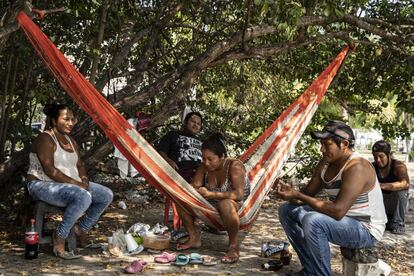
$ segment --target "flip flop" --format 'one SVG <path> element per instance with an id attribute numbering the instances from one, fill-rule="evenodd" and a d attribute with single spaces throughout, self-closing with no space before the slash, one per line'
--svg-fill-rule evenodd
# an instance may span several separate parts
<path id="1" fill-rule="evenodd" d="M 142 260 L 135 260 L 126 267 L 124 268 L 124 272 L 127 274 L 135 274 L 143 271 L 147 265 L 147 262 Z"/>
<path id="2" fill-rule="evenodd" d="M 227 264 L 232 264 L 238 262 L 239 258 L 238 256 L 231 256 L 225 255 L 221 260 L 222 263 Z"/>
<path id="3" fill-rule="evenodd" d="M 203 256 L 203 262 L 202 264 L 206 266 L 213 266 L 218 264 L 218 262 L 216 258 L 209 256 Z"/>
<path id="4" fill-rule="evenodd" d="M 191 253 L 189 257 L 189 264 L 201 264 L 203 263 L 203 259 L 201 255 L 198 253 Z"/>
<path id="5" fill-rule="evenodd" d="M 164 252 L 162 254 L 155 256 L 154 257 L 154 262 L 159 263 L 165 264 L 168 263 L 174 262 L 176 259 L 176 253 L 172 253 Z"/>
<path id="6" fill-rule="evenodd" d="M 55 256 L 65 260 L 70 260 L 77 259 L 83 257 L 80 255 L 74 255 L 76 254 L 72 251 L 68 252 L 68 251 L 59 252 L 54 250 L 53 252 Z"/>
<path id="7" fill-rule="evenodd" d="M 92 243 L 92 242 L 83 247 L 85 248 L 94 249 L 98 249 L 102 248 L 102 243 Z"/>
<path id="8" fill-rule="evenodd" d="M 59 251 L 54 248 L 53 249 L 53 253 L 55 256 L 65 260 L 68 260 L 77 259 L 81 257 L 81 255 L 75 255 L 74 251 L 73 250 L 69 252 L 67 251 Z M 52 235 L 53 244 L 55 244 L 56 239 L 57 239 L 55 230 Z"/>
<path id="9" fill-rule="evenodd" d="M 184 266 L 188 264 L 189 262 L 190 257 L 185 254 L 178 254 L 176 257 L 175 263 L 174 264 L 178 266 Z"/>
<path id="10" fill-rule="evenodd" d="M 177 230 L 173 230 L 171 233 L 171 241 L 173 242 L 177 242 L 181 239 L 185 237 L 188 237 L 189 236 L 188 232 L 184 231 Z"/>

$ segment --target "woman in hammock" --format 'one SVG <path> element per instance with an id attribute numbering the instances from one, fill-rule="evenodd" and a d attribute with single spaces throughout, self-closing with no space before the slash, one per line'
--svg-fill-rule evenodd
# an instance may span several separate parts
<path id="1" fill-rule="evenodd" d="M 238 261 L 239 257 L 239 248 L 238 241 L 240 220 L 238 215 L 238 211 L 243 201 L 250 195 L 250 185 L 244 165 L 240 160 L 227 157 L 227 152 L 221 134 L 214 134 L 206 139 L 202 145 L 202 151 L 203 163 L 197 170 L 195 175 L 192 181 L 192 185 L 197 189 L 200 194 L 216 207 L 219 212 L 225 228 L 229 236 L 229 248 L 227 254 L 220 260 L 224 263 L 233 263 Z M 197 248 L 201 246 L 201 237 L 194 224 L 194 217 L 178 206 L 178 212 L 189 235 L 189 239 L 185 243 L 177 245 L 177 250 L 185 250 L 191 248 Z"/>
<path id="2" fill-rule="evenodd" d="M 29 182 L 27 186 L 29 193 L 33 199 L 40 200 L 52 205 L 65 208 L 62 222 L 57 227 L 53 235 L 53 251 L 56 256 L 65 259 L 73 259 L 81 256 L 71 254 L 65 251 L 65 241 L 72 227 L 80 240 L 80 245 L 85 246 L 87 242 L 86 234 L 96 223 L 103 212 L 112 201 L 113 197 L 112 190 L 97 183 L 89 182 L 84 166 L 79 157 L 79 149 L 74 139 L 69 136 L 76 122 L 73 112 L 66 105 L 52 104 L 44 107 L 44 112 L 47 116 L 45 130 L 34 141 L 30 155 L 30 165 L 27 178 Z M 79 223 L 74 225 L 81 216 Z"/>

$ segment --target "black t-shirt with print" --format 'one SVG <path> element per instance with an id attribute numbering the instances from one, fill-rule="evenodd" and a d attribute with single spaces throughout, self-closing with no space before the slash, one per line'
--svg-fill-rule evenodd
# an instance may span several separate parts
<path id="1" fill-rule="evenodd" d="M 164 152 L 171 159 L 176 163 L 180 170 L 187 169 L 197 169 L 200 164 L 202 160 L 201 151 L 201 146 L 202 142 L 200 139 L 193 135 L 183 131 L 169 131 L 166 135 L 162 137 L 157 147 L 158 151 Z"/>

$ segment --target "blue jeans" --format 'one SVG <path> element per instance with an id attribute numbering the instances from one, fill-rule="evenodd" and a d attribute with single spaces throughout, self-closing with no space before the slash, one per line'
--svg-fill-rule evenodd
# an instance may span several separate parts
<path id="1" fill-rule="evenodd" d="M 96 223 L 101 215 L 112 201 L 113 197 L 113 193 L 109 188 L 93 182 L 89 182 L 89 189 L 87 190 L 75 185 L 63 183 L 35 180 L 28 183 L 27 187 L 29 193 L 34 200 L 40 200 L 57 207 L 65 207 L 63 219 L 56 229 L 56 234 L 58 237 L 66 239 L 71 229 L 79 218 L 83 216 L 79 222 L 79 226 L 84 232 L 88 232 Z"/>
<path id="2" fill-rule="evenodd" d="M 362 223 L 353 218 L 345 216 L 339 221 L 331 217 L 313 210 L 310 206 L 306 205 L 299 206 L 286 203 L 279 207 L 279 219 L 286 233 L 290 242 L 297 253 L 304 269 L 305 275 L 332 275 L 331 268 L 329 242 L 348 248 L 358 248 L 375 246 L 376 240 Z"/>
<path id="3" fill-rule="evenodd" d="M 382 190 L 384 205 L 388 219 L 388 224 L 390 229 L 395 229 L 399 227 L 405 227 L 405 216 L 408 210 L 408 206 L 409 200 L 408 190 L 392 191 L 386 191 Z"/>

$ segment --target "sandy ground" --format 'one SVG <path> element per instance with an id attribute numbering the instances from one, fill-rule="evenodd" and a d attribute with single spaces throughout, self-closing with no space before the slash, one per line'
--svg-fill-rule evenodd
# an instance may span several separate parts
<path id="1" fill-rule="evenodd" d="M 182 267 L 177 267 L 173 265 L 161 265 L 153 262 L 153 255 L 145 251 L 133 257 L 108 257 L 99 249 L 87 249 L 80 251 L 82 258 L 70 261 L 61 260 L 51 255 L 51 246 L 46 246 L 42 248 L 38 258 L 34 260 L 25 260 L 23 256 L 24 252 L 23 241 L 23 229 L 18 229 L 9 222 L 4 220 L 0 222 L 0 275 L 123 275 L 123 268 L 130 262 L 137 259 L 145 260 L 150 263 L 142 274 L 147 275 L 246 275 L 275 274 L 275 272 L 269 272 L 261 270 L 261 265 L 269 259 L 259 257 L 261 241 L 282 240 L 287 240 L 278 220 L 277 209 L 281 202 L 270 193 L 270 199 L 265 201 L 259 216 L 251 230 L 242 234 L 241 247 L 241 257 L 238 263 L 230 265 L 219 264 L 211 267 L 200 265 L 189 265 Z M 115 200 L 91 234 L 91 238 L 96 242 L 105 242 L 110 234 L 118 228 L 128 229 L 134 223 L 141 222 L 153 225 L 158 222 L 162 222 L 163 210 L 163 205 L 159 203 L 140 205 L 135 205 L 127 202 L 128 210 L 122 210 L 116 207 L 117 201 L 122 199 L 121 187 L 114 188 L 116 196 Z M 414 275 L 414 250 L 413 201 L 411 201 L 411 210 L 407 219 L 407 233 L 402 236 L 392 235 L 387 231 L 379 245 L 379 257 L 391 266 L 393 270 L 391 275 Z M 226 253 L 227 236 L 219 235 L 203 232 L 202 237 L 203 246 L 199 249 L 184 251 L 184 253 L 198 252 L 203 255 L 213 256 L 219 259 Z M 331 246 L 332 264 L 334 275 L 341 275 L 342 269 L 341 257 L 337 246 Z M 300 270 L 301 266 L 294 252 L 291 263 L 276 273 L 278 275 Z M 414 176 L 414 163 L 409 164 L 411 178 Z"/>
<path id="2" fill-rule="evenodd" d="M 117 258 L 105 256 L 100 249 L 86 249 L 79 252 L 84 256 L 78 260 L 66 261 L 53 257 L 49 246 L 42 248 L 38 258 L 30 261 L 23 258 L 24 251 L 22 241 L 5 243 L 1 248 L 0 272 L 6 275 L 115 275 L 123 274 L 121 269 L 134 259 L 141 259 L 151 263 L 142 274 L 147 275 L 246 275 L 254 275 L 271 272 L 261 271 L 260 266 L 269 259 L 259 257 L 261 241 L 280 239 L 286 239 L 277 218 L 277 207 L 280 202 L 271 202 L 272 200 L 265 203 L 260 215 L 253 228 L 247 233 L 242 233 L 240 262 L 230 265 L 219 264 L 212 267 L 207 267 L 200 265 L 188 265 L 184 267 L 178 267 L 171 265 L 161 265 L 153 262 L 153 255 L 145 251 L 133 257 L 125 257 Z M 116 220 L 119 227 L 125 229 L 129 227 L 132 215 L 129 210 L 122 210 L 115 208 L 110 208 L 99 224 L 99 228 L 94 229 L 92 236 L 98 241 L 104 241 L 105 236 L 97 233 L 111 233 L 106 228 L 108 223 L 113 230 L 115 226 L 107 220 Z M 203 245 L 200 249 L 183 251 L 186 253 L 197 252 L 203 255 L 213 256 L 220 259 L 226 251 L 227 235 L 216 235 L 203 231 L 202 236 Z M 162 219 L 162 204 L 155 208 L 145 209 L 142 216 L 135 212 L 135 217 L 141 218 L 134 222 L 145 222 L 152 225 Z M 301 268 L 294 254 L 291 264 L 278 271 L 281 273 L 295 271 Z M 338 257 L 338 250 L 334 249 L 334 262 L 333 266 L 338 276 L 341 269 L 340 261 Z"/>

